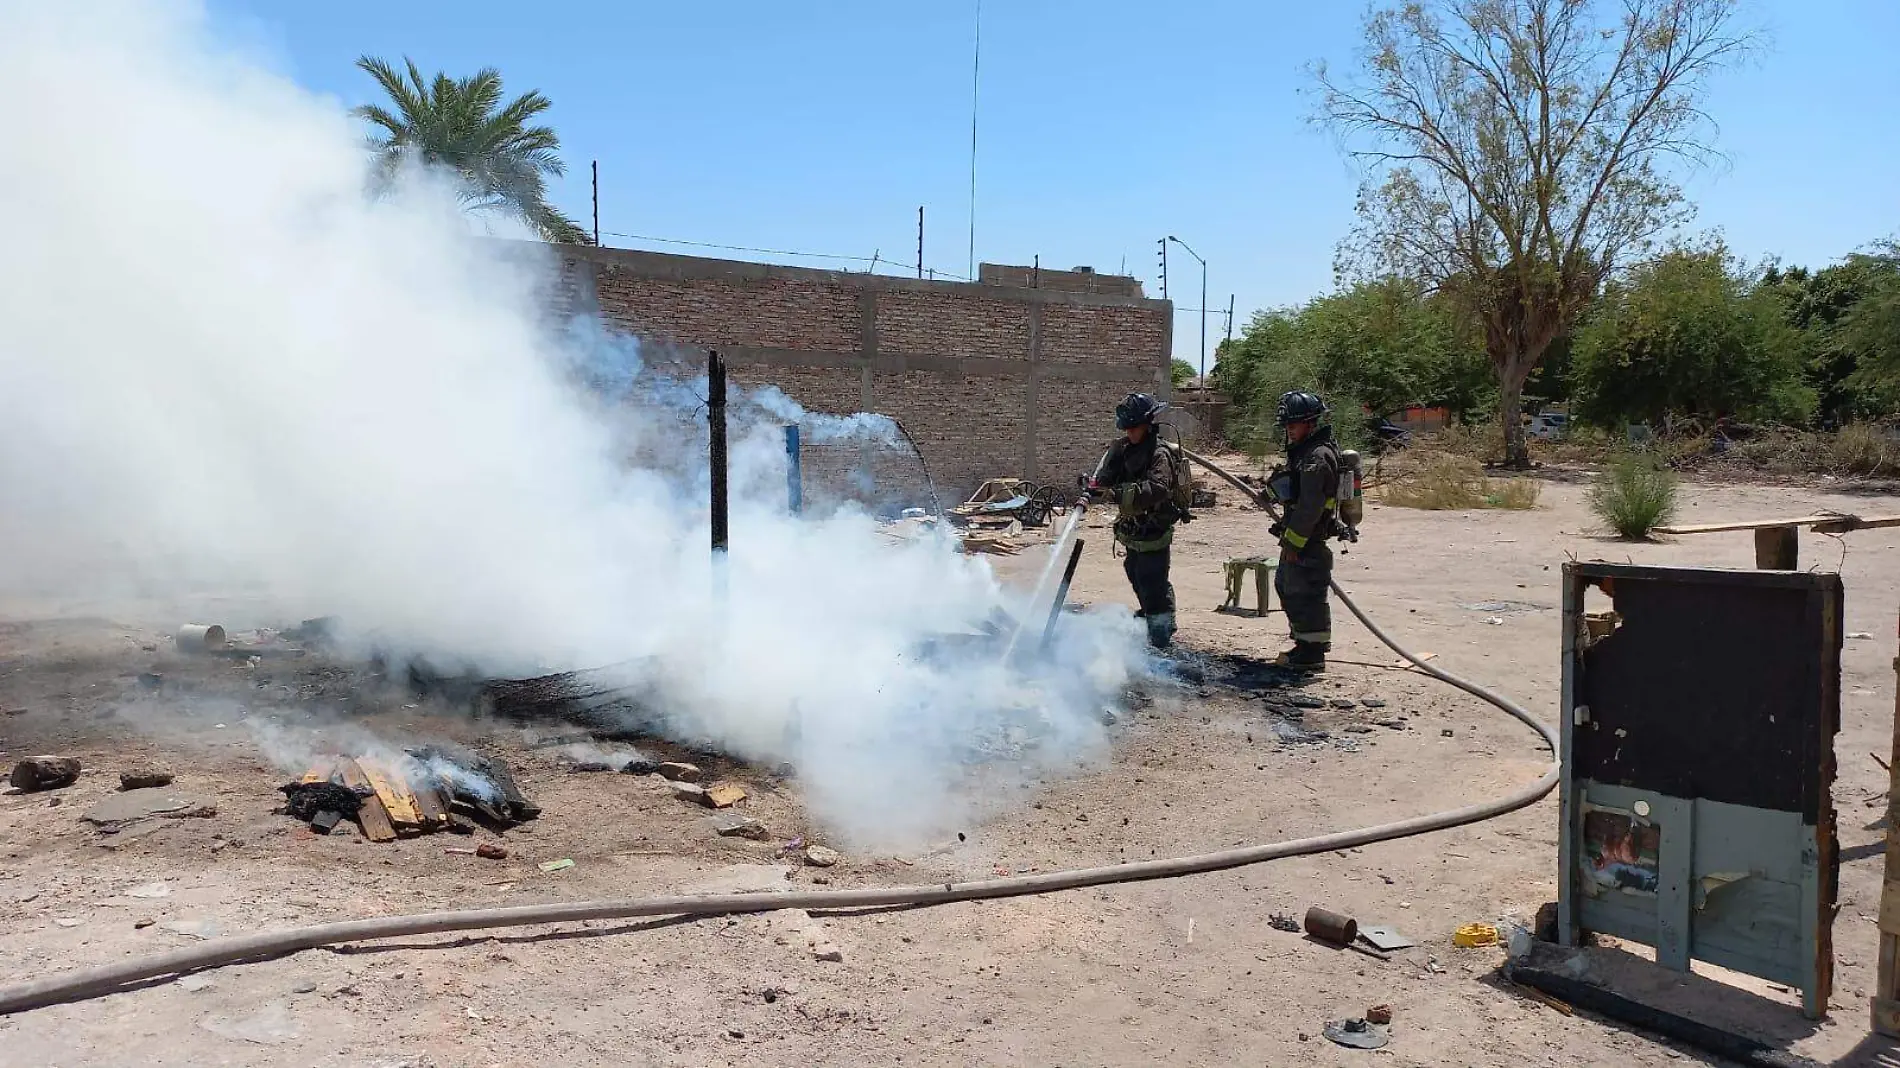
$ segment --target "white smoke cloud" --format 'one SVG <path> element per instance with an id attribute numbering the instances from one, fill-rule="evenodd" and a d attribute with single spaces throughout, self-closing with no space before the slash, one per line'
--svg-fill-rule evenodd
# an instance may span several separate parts
<path id="1" fill-rule="evenodd" d="M 704 388 L 638 376 L 638 350 L 588 333 L 549 329 L 536 312 L 534 256 L 476 236 L 441 180 L 415 175 L 393 196 L 368 201 L 361 130 L 335 101 L 309 94 L 217 42 L 196 5 L 182 2 L 0 3 L 0 95 L 17 101 L 0 166 L 0 592 L 257 590 L 290 618 L 322 612 L 392 645 L 516 675 L 639 660 L 678 721 L 746 756 L 793 760 L 819 817 L 862 840 L 935 834 L 958 817 L 964 755 L 1014 725 L 1042 743 L 1028 761 L 1064 765 L 1100 748 L 1096 712 L 1139 662 L 1132 622 L 1109 614 L 1069 620 L 1046 685 L 1029 684 L 985 655 L 920 656 L 931 635 L 968 630 L 1010 600 L 985 566 L 929 541 L 898 545 L 857 512 L 795 520 L 785 515 L 781 421 L 802 413 L 776 389 L 736 396 L 729 600 L 714 600 L 699 446 L 657 437 Z M 888 419 L 865 416 L 812 421 L 831 440 L 886 440 Z M 631 395 L 601 395 L 601 384 L 643 380 Z"/>

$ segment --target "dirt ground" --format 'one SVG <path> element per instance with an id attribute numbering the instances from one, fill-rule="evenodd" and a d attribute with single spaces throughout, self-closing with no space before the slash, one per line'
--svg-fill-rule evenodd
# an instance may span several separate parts
<path id="1" fill-rule="evenodd" d="M 1393 655 L 1340 613 L 1334 666 L 1316 694 L 1386 703 L 1309 714 L 1334 740 L 1322 745 L 1281 745 L 1255 695 L 1222 681 L 1217 655 L 1268 656 L 1282 647 L 1283 619 L 1221 614 L 1221 560 L 1268 549 L 1261 515 L 1224 505 L 1181 531 L 1174 566 L 1183 644 L 1211 673 L 1123 716 L 1106 766 L 1036 786 L 955 843 L 898 858 L 850 855 L 831 869 L 791 864 L 778 844 L 805 831 L 795 782 L 738 766 L 710 770 L 750 790 L 746 811 L 772 828 L 770 841 L 719 838 L 657 778 L 570 772 L 554 750 L 527 748 L 518 730 L 404 706 L 414 699 L 290 661 L 182 662 L 166 652 L 172 617 L 138 606 L 0 605 L 0 763 L 46 750 L 77 754 L 89 770 L 63 791 L 0 795 L 0 982 L 177 948 L 204 936 L 421 910 L 705 890 L 876 887 L 1147 859 L 1305 836 L 1494 798 L 1536 777 L 1551 757 L 1520 724 L 1419 674 L 1392 669 Z M 566 925 L 315 950 L 0 1018 L 0 1065 L 231 1065 L 334 1066 L 941 1064 L 996 1065 L 1665 1065 L 1698 1055 L 1528 999 L 1498 978 L 1499 949 L 1454 949 L 1450 933 L 1463 922 L 1524 919 L 1555 894 L 1555 797 L 1507 817 L 1450 832 L 1199 877 L 921 910 Z M 1340 558 L 1339 579 L 1398 638 L 1554 719 L 1558 705 L 1558 568 L 1567 557 L 1751 567 L 1753 543 L 1745 532 L 1634 546 L 1594 536 L 1578 484 L 1554 481 L 1535 512 L 1428 513 L 1372 507 L 1362 543 Z M 1843 850 L 1834 997 L 1825 1023 L 1803 1021 L 1795 994 L 1744 977 L 1663 973 L 1630 949 L 1599 949 L 1600 967 L 1646 997 L 1834 1065 L 1900 1064 L 1900 1054 L 1867 1036 L 1867 997 L 1874 983 L 1886 775 L 1869 754 L 1892 749 L 1898 531 L 1869 530 L 1834 540 L 1804 534 L 1802 565 L 1842 571 L 1848 592 L 1846 641 L 1835 798 Z M 373 846 L 354 836 L 316 837 L 276 811 L 280 782 L 236 717 L 259 701 L 348 703 L 381 734 L 488 738 L 546 814 L 498 838 L 512 853 L 502 862 L 443 852 L 471 842 L 438 835 Z M 107 836 L 77 817 L 117 788 L 117 771 L 147 762 L 175 769 L 178 789 L 216 806 L 215 816 L 147 821 Z M 1894 499 L 1782 487 L 1688 486 L 1685 521 L 1900 508 Z M 1385 960 L 1327 950 L 1267 922 L 1315 903 L 1399 927 L 1420 943 Z M 1092 516 L 1072 600 L 1131 602 L 1100 516 Z M 1335 1047 L 1319 1035 L 1324 1022 L 1390 1004 L 1393 1041 L 1377 1054 Z M 197 719 L 159 735 L 139 727 L 135 697 L 156 665 L 161 694 L 196 694 Z M 1017 580 L 1033 575 L 1043 555 L 1031 550 L 996 565 Z M 836 944 L 843 961 L 814 960 L 812 937 Z"/>

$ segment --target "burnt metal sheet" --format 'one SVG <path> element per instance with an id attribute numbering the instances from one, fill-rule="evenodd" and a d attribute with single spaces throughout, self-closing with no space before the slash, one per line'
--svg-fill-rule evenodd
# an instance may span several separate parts
<path id="1" fill-rule="evenodd" d="M 1584 650 L 1577 701 L 1589 708 L 1588 721 L 1576 728 L 1572 758 L 1576 775 L 1668 794 L 1799 813 L 1811 824 L 1819 811 L 1820 778 L 1812 772 L 1830 745 L 1839 710 L 1832 688 L 1839 672 L 1838 643 L 1822 639 L 1823 624 L 1839 635 L 1838 576 L 1809 576 L 1833 581 L 1835 596 L 1828 598 L 1821 587 L 1686 582 L 1628 573 L 1610 576 L 1620 627 Z"/>
<path id="2" fill-rule="evenodd" d="M 1824 1015 L 1832 981 L 1831 929 L 1839 864 L 1832 803 L 1833 736 L 1838 729 L 1842 591 L 1838 575 L 1572 563 L 1565 566 L 1559 937 L 1574 945 L 1584 931 L 1599 931 L 1656 946 L 1658 964 L 1683 971 L 1698 959 L 1800 987 L 1808 1015 Z M 1586 618 L 1591 586 L 1610 595 L 1615 626 Z"/>

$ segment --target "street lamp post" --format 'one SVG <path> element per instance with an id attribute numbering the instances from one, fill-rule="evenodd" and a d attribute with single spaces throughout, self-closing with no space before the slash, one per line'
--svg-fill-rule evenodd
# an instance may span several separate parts
<path id="1" fill-rule="evenodd" d="M 1198 261 L 1201 267 L 1201 286 L 1200 313 L 1201 327 L 1200 350 L 1200 366 L 1199 373 L 1201 385 L 1205 388 L 1206 380 L 1206 359 L 1207 347 L 1206 343 L 1207 313 L 1206 302 L 1207 262 L 1189 246 L 1177 237 L 1169 235 L 1167 239 L 1180 246 Z"/>

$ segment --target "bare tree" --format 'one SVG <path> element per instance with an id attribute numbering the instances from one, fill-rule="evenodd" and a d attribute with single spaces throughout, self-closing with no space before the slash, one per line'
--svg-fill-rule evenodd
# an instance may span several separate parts
<path id="1" fill-rule="evenodd" d="M 1366 20 L 1363 67 L 1350 82 L 1336 79 L 1322 66 L 1316 72 L 1322 99 L 1319 116 L 1369 169 L 1357 203 L 1360 223 L 1342 250 L 1342 265 L 1414 276 L 1453 296 L 1481 326 L 1500 388 L 1507 464 L 1530 465 L 1521 412 L 1521 389 L 1553 341 L 1571 326 L 1607 277 L 1690 213 L 1668 166 L 1707 161 L 1713 125 L 1698 105 L 1709 74 L 1740 57 L 1753 39 L 1735 30 L 1735 0 L 1420 0 L 1374 11 Z"/>

